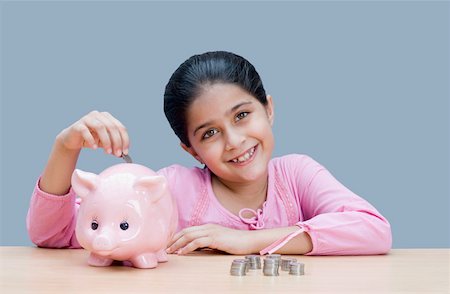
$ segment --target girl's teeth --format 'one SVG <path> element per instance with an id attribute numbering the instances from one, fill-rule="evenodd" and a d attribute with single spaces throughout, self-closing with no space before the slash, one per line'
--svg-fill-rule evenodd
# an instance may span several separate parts
<path id="1" fill-rule="evenodd" d="M 248 159 L 248 153 L 245 154 L 245 155 L 238 158 L 239 163 L 240 162 L 244 161 Z"/>
<path id="2" fill-rule="evenodd" d="M 236 163 L 241 162 L 247 161 L 253 154 L 254 152 L 254 148 L 253 148 L 243 155 L 236 159 L 231 160 Z"/>

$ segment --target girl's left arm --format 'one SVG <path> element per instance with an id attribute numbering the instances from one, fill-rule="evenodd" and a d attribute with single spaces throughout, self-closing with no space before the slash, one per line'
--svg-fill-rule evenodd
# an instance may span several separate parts
<path id="1" fill-rule="evenodd" d="M 319 255 L 362 255 L 385 254 L 390 250 L 392 243 L 392 236 L 390 224 L 370 203 L 354 193 L 332 176 L 330 172 L 310 157 L 302 155 L 290 155 L 280 160 L 279 168 L 285 173 L 283 179 L 288 179 L 285 184 L 290 187 L 290 191 L 296 196 L 298 210 L 302 215 L 299 222 L 293 227 L 255 231 L 253 241 L 257 248 L 266 245 L 265 249 L 260 249 L 260 254 L 271 253 Z M 277 240 L 270 242 L 278 236 Z"/>
<path id="2" fill-rule="evenodd" d="M 303 219 L 297 223 L 299 230 L 306 232 L 310 237 L 314 248 L 307 254 L 312 255 L 362 255 L 385 254 L 390 250 L 392 243 L 391 227 L 387 219 L 378 212 L 370 203 L 354 193 L 342 184 L 325 168 L 311 158 L 306 156 L 297 155 L 287 160 L 286 168 L 291 170 L 295 176 L 291 183 L 297 193 L 298 206 L 303 215 Z"/>

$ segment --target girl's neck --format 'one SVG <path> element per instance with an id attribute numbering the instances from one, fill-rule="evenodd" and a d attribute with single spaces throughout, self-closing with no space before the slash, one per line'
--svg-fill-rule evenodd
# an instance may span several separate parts
<path id="1" fill-rule="evenodd" d="M 242 208 L 250 208 L 255 210 L 261 208 L 266 199 L 268 186 L 268 178 L 267 173 L 265 176 L 258 180 L 246 183 L 227 182 L 211 173 L 211 184 L 215 195 L 218 200 L 223 206 L 237 216 Z"/>

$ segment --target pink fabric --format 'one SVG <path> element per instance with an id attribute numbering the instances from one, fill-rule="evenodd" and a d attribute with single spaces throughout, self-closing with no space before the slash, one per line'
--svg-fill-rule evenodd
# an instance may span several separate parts
<path id="1" fill-rule="evenodd" d="M 305 232 L 304 228 L 299 224 L 296 225 L 299 226 L 299 229 L 275 242 L 260 251 L 260 255 L 271 254 L 275 252 L 279 249 L 281 248 L 289 242 L 293 238 L 301 233 Z"/>
<path id="2" fill-rule="evenodd" d="M 269 164 L 269 177 L 267 198 L 262 208 L 254 212 L 251 218 L 234 215 L 223 207 L 215 197 L 211 185 L 211 177 L 209 169 L 188 168 L 174 164 L 157 172 L 164 175 L 168 178 L 170 189 L 178 204 L 179 216 L 178 230 L 194 225 L 213 223 L 237 229 L 246 230 L 276 228 L 296 225 L 309 234 L 313 244 L 313 249 L 308 255 L 344 255 L 383 254 L 388 252 L 391 247 L 391 229 L 389 223 L 374 207 L 341 184 L 322 166 L 308 156 L 294 154 L 272 159 Z M 44 247 L 57 247 L 80 248 L 74 233 L 78 203 L 72 189 L 67 195 L 61 196 L 51 195 L 40 190 L 37 182 L 32 196 L 27 217 L 27 227 L 31 239 L 36 245 Z M 283 245 L 299 231 L 297 231 L 274 243 L 272 247 Z"/>

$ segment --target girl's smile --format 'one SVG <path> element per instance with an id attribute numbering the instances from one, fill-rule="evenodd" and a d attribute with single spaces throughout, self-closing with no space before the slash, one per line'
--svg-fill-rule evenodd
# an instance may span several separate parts
<path id="1" fill-rule="evenodd" d="M 257 145 L 249 149 L 244 153 L 237 157 L 229 161 L 239 166 L 243 166 L 248 164 L 254 159 L 256 150 L 257 149 Z"/>

